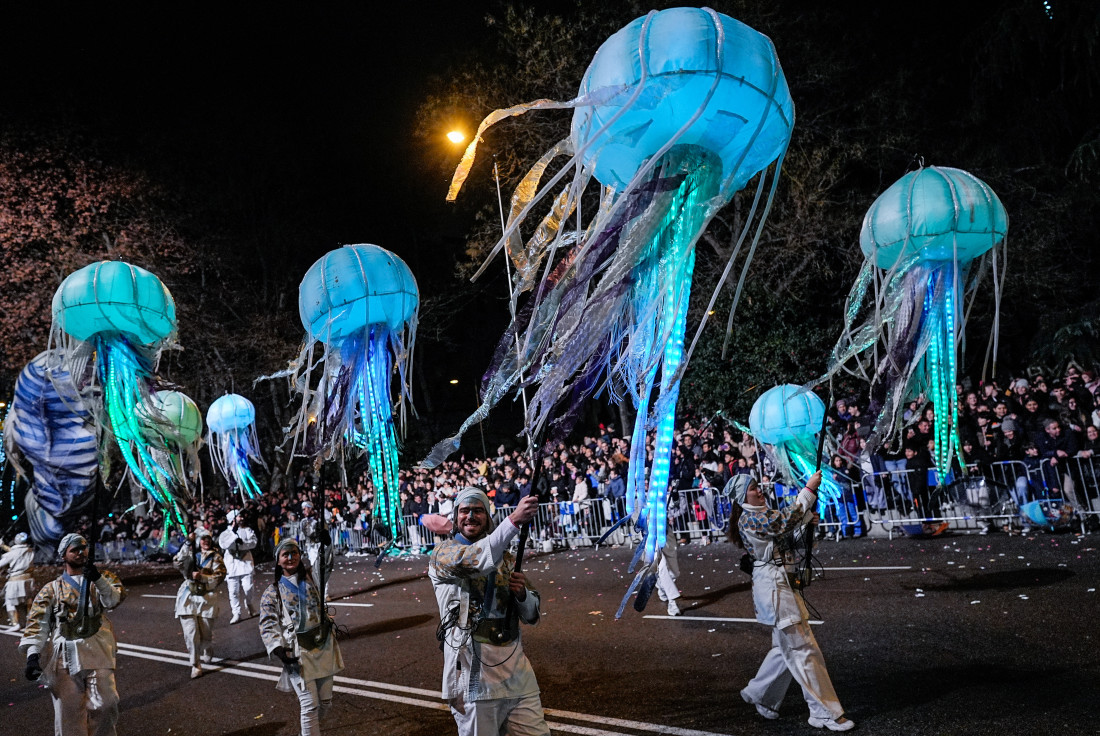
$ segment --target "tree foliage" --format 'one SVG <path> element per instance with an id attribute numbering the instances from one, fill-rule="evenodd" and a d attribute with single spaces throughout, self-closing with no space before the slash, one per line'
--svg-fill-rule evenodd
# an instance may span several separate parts
<path id="1" fill-rule="evenodd" d="M 820 373 L 839 329 L 844 299 L 862 260 L 857 241 L 862 216 L 877 194 L 919 164 L 962 167 L 990 183 L 1010 213 L 1009 261 L 1001 312 L 1001 366 L 1019 367 L 1050 353 L 1055 339 L 1066 345 L 1066 335 L 1086 334 L 1100 316 L 1091 285 L 1100 275 L 1091 253 L 1100 214 L 1095 186 L 1098 106 L 1100 15 L 1094 3 L 1084 1 L 1044 3 L 1021 0 L 959 4 L 935 2 L 902 10 L 877 3 L 727 2 L 712 5 L 773 38 L 796 104 L 796 126 L 775 203 L 749 273 L 750 287 L 734 321 L 733 351 L 724 361 L 719 355 L 725 315 L 719 308 L 685 377 L 684 401 L 698 409 L 743 405 L 748 388 L 763 382 L 805 381 Z M 538 98 L 571 99 L 595 49 L 608 36 L 652 5 L 579 3 L 565 12 L 543 14 L 511 4 L 487 18 L 496 43 L 440 78 L 420 109 L 420 134 L 427 136 L 460 114 L 475 122 L 491 110 Z M 563 114 L 532 113 L 497 125 L 485 138 L 500 165 L 506 191 L 542 152 L 569 132 Z M 692 315 L 696 325 L 742 226 L 753 182 L 717 215 L 699 243 Z M 500 234 L 488 171 L 493 156 L 486 156 L 467 183 L 465 206 L 478 213 L 460 273 L 468 274 Z M 980 372 L 993 320 L 992 282 L 988 278 L 971 316 L 967 369 Z M 453 167 L 457 153 L 434 163 Z M 680 3 L 654 3 L 657 10 Z"/>

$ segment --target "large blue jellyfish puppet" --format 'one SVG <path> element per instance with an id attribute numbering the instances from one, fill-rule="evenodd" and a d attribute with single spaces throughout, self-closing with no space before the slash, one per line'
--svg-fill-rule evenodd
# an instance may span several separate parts
<path id="1" fill-rule="evenodd" d="M 287 370 L 268 377 L 287 376 L 302 401 L 288 432 L 293 454 L 300 453 L 312 459 L 318 469 L 324 460 L 338 459 L 343 469 L 345 454 L 366 456 L 375 495 L 374 518 L 385 525 L 395 541 L 401 516 L 398 476 L 398 430 L 403 431 L 407 411 L 412 407 L 411 368 L 418 317 L 419 295 L 415 279 L 407 265 L 393 253 L 376 245 L 356 244 L 332 250 L 312 265 L 299 286 L 299 311 L 307 334 L 299 356 Z M 395 366 L 398 385 L 397 425 L 390 392 Z"/>
<path id="2" fill-rule="evenodd" d="M 27 464 L 33 472 L 33 480 L 24 501 L 31 536 L 37 548 L 54 550 L 63 535 L 72 527 L 76 517 L 87 507 L 95 488 L 98 463 L 96 434 L 90 413 L 66 373 L 59 366 L 60 358 L 44 351 L 28 363 L 17 378 L 13 400 L 4 428 L 4 441 L 9 459 L 16 471 L 25 479 L 28 475 Z"/>
<path id="3" fill-rule="evenodd" d="M 762 394 L 754 403 L 750 411 L 748 428 L 741 427 L 763 445 L 776 469 L 776 475 L 793 484 L 804 485 L 813 473 L 820 470 L 823 476 L 818 491 L 818 513 L 824 518 L 829 507 L 837 504 L 841 497 L 841 490 L 833 471 L 819 456 L 819 432 L 824 432 L 825 403 L 816 394 L 791 384 L 784 384 L 772 388 Z"/>
<path id="4" fill-rule="evenodd" d="M 207 412 L 208 437 L 206 443 L 215 466 L 226 480 L 231 492 L 238 493 L 243 500 L 256 498 L 262 493 L 253 472 L 252 464 L 256 463 L 266 468 L 260 451 L 255 422 L 256 414 L 254 405 L 246 398 L 238 394 L 227 393 L 213 402 Z"/>
<path id="5" fill-rule="evenodd" d="M 933 403 L 935 417 L 933 459 L 943 484 L 959 444 L 956 381 L 964 339 L 965 323 L 986 270 L 993 271 L 994 324 L 986 355 L 996 359 L 998 314 L 1005 261 L 1002 251 L 1009 221 L 1001 201 L 987 184 L 964 170 L 930 165 L 904 175 L 877 198 L 864 217 L 859 242 L 866 259 L 846 303 L 844 329 L 831 355 L 826 380 L 843 369 L 870 382 L 872 407 L 879 407 L 869 445 L 876 447 L 899 440 L 905 405 L 923 395 Z"/>
<path id="6" fill-rule="evenodd" d="M 667 495 L 675 415 L 681 377 L 705 323 L 707 309 L 689 346 L 685 338 L 696 242 L 714 215 L 752 178 L 776 162 L 770 185 L 762 174 L 744 229 L 711 300 L 712 305 L 747 240 L 749 244 L 734 299 L 735 305 L 771 203 L 794 122 L 793 103 L 773 45 L 767 37 L 734 19 L 707 8 L 675 8 L 639 17 L 605 41 L 596 53 L 573 100 L 566 102 L 537 101 L 491 113 L 482 123 L 455 175 L 449 196 L 453 199 L 470 169 L 477 144 L 486 128 L 501 119 L 538 109 L 574 108 L 570 135 L 548 151 L 521 180 L 512 196 L 509 223 L 489 258 L 504 249 L 515 267 L 513 299 L 529 295 L 500 343 L 482 384 L 482 404 L 454 436 L 439 443 L 423 464 L 431 468 L 457 449 L 463 433 L 482 419 L 504 396 L 535 385 L 524 432 L 537 439 L 548 427 L 563 435 L 575 420 L 582 401 L 605 390 L 615 399 L 629 396 L 637 410 L 627 482 L 627 507 L 633 520 L 646 527 L 646 567 L 638 575 L 654 580 L 659 550 L 665 545 Z M 525 238 L 521 231 L 537 203 L 551 195 L 549 210 Z M 600 187 L 597 206 L 582 208 L 582 196 L 594 178 Z M 646 478 L 646 435 L 657 432 L 652 469 Z M 545 183 L 541 183 L 552 161 L 562 155 L 570 160 Z"/>
<path id="7" fill-rule="evenodd" d="M 108 439 L 114 440 L 134 481 L 164 509 L 166 527 L 186 528 L 184 512 L 192 497 L 192 482 L 185 464 L 175 462 L 181 448 L 190 444 L 191 439 L 180 435 L 181 426 L 165 414 L 165 397 L 156 398 L 157 390 L 167 388 L 155 372 L 162 349 L 175 343 L 177 325 L 173 297 L 158 277 L 143 268 L 118 261 L 104 261 L 88 265 L 65 278 L 54 295 L 52 306 L 53 320 L 50 344 L 59 347 L 60 365 L 90 411 L 96 428 L 101 460 L 106 460 Z"/>

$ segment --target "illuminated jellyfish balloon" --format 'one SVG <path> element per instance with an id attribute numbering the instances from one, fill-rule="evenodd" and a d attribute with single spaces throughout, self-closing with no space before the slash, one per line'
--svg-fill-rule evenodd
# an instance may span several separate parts
<path id="1" fill-rule="evenodd" d="M 166 510 L 166 523 L 184 524 L 179 504 L 188 497 L 187 480 L 157 462 L 150 450 L 159 449 L 160 438 L 151 439 L 146 426 L 150 421 L 165 423 L 151 397 L 156 387 L 154 368 L 162 348 L 176 335 L 175 304 L 169 291 L 155 275 L 139 267 L 115 260 L 88 265 L 64 278 L 52 301 L 53 326 L 50 343 L 61 345 L 67 370 L 91 408 L 97 424 L 114 438 L 135 480 Z"/>
<path id="2" fill-rule="evenodd" d="M 263 465 L 255 424 L 255 408 L 248 399 L 237 394 L 227 394 L 213 401 L 207 412 L 206 421 L 208 429 L 207 444 L 215 465 L 226 479 L 231 491 L 240 493 L 243 498 L 250 499 L 258 497 L 262 492 L 252 472 L 251 465 L 253 460 Z"/>
<path id="3" fill-rule="evenodd" d="M 197 453 L 202 433 L 202 415 L 195 402 L 183 393 L 175 390 L 158 390 L 151 394 L 149 405 L 139 408 L 139 419 L 143 433 L 149 443 L 150 452 L 160 469 L 167 470 L 169 476 L 182 484 L 187 502 L 193 497 L 193 488 L 199 479 L 199 462 Z"/>
<path id="4" fill-rule="evenodd" d="M 410 372 L 419 303 L 417 284 L 408 266 L 398 256 L 374 244 L 348 245 L 330 252 L 314 263 L 301 282 L 299 293 L 299 313 L 307 334 L 301 356 L 289 375 L 304 399 L 292 430 L 295 450 L 300 446 L 316 460 L 329 459 L 347 449 L 366 453 L 376 496 L 376 516 L 395 532 L 400 519 L 397 439 L 390 390 L 394 365 L 398 368 L 400 417 L 403 423 L 406 397 L 411 404 Z M 312 387 L 311 371 L 320 363 L 320 380 Z M 324 352 L 320 357 L 313 356 L 316 345 Z"/>
<path id="5" fill-rule="evenodd" d="M 14 396 L 4 428 L 4 441 L 13 465 L 20 475 L 27 475 L 19 460 L 24 459 L 33 469 L 33 482 L 25 497 L 25 506 L 32 538 L 37 546 L 52 549 L 67 531 L 71 531 L 77 515 L 87 505 L 95 486 L 98 465 L 96 437 L 90 414 L 66 373 L 59 366 L 59 356 L 44 351 L 27 364 L 16 381 Z"/>
<path id="6" fill-rule="evenodd" d="M 769 447 L 777 468 L 791 483 L 804 484 L 818 468 L 818 432 L 823 431 L 823 421 L 826 409 L 823 401 L 815 394 L 790 384 L 775 386 L 765 392 L 754 402 L 749 415 L 749 431 L 752 436 Z M 840 488 L 827 462 L 822 462 L 820 468 L 822 479 L 818 492 L 820 510 L 840 497 Z"/>
<path id="7" fill-rule="evenodd" d="M 494 112 L 484 120 L 456 173 L 449 197 L 453 199 L 470 169 L 475 148 L 485 128 L 503 118 L 542 108 L 574 107 L 570 136 L 553 147 L 526 175 L 512 196 L 509 223 L 493 254 L 505 248 L 516 269 L 516 293 L 533 292 L 499 344 L 483 385 L 483 403 L 454 436 L 439 443 L 423 464 L 431 468 L 456 449 L 464 431 L 483 418 L 500 399 L 521 387 L 537 386 L 526 417 L 526 433 L 535 438 L 552 418 L 559 433 L 569 429 L 583 399 L 605 388 L 617 397 L 629 394 L 638 410 L 628 477 L 627 506 L 634 518 L 646 517 L 647 563 L 665 543 L 667 485 L 680 378 L 704 325 L 687 348 L 685 338 L 696 242 L 715 213 L 747 182 L 785 154 L 794 121 L 794 108 L 772 41 L 748 26 L 710 9 L 675 8 L 640 17 L 609 38 L 596 53 L 582 81 L 577 99 L 561 103 L 540 101 Z M 761 200 L 767 200 L 742 268 L 748 267 L 778 180 L 778 163 L 769 190 L 762 175 L 744 231 L 711 300 L 712 306 L 734 264 Z M 520 230 L 533 206 L 572 170 L 573 176 L 555 195 L 549 210 L 525 242 Z M 593 177 L 602 187 L 598 207 L 580 208 L 581 195 Z M 656 428 L 656 451 L 646 487 L 645 437 Z M 545 186 L 540 182 L 551 161 L 559 155 L 573 157 Z M 736 305 L 745 276 L 743 270 L 734 299 Z M 568 248 L 563 257 L 556 257 L 559 246 Z"/>
<path id="8" fill-rule="evenodd" d="M 998 245 L 1004 241 L 1009 220 L 1001 201 L 987 184 L 961 169 L 928 166 L 904 175 L 877 198 L 864 217 L 859 245 L 867 258 L 847 301 L 845 327 L 830 360 L 828 377 L 845 367 L 850 360 L 874 348 L 873 355 L 856 366 L 871 383 L 872 406 L 881 406 L 870 442 L 874 445 L 890 442 L 900 433 L 905 405 L 923 393 L 935 407 L 934 458 L 942 482 L 958 445 L 956 381 L 957 368 L 964 332 L 964 297 L 975 291 L 985 268 L 971 269 L 978 258 L 984 268 L 987 254 L 991 254 L 995 304 L 1001 302 Z M 995 357 L 997 328 L 995 318 L 991 348 Z"/>

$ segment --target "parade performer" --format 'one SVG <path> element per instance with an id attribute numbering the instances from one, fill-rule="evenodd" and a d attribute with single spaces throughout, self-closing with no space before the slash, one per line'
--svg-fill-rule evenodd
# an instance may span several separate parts
<path id="1" fill-rule="evenodd" d="M 343 669 L 342 656 L 319 592 L 297 542 L 288 538 L 280 542 L 276 549 L 276 579 L 262 594 L 260 606 L 260 633 L 267 652 L 281 659 L 284 668 L 276 689 L 285 692 L 294 691 L 300 701 L 301 736 L 314 736 L 320 733 L 319 721 L 331 706 L 334 675 Z"/>
<path id="2" fill-rule="evenodd" d="M 741 692 L 742 698 L 755 706 L 758 713 L 766 719 L 775 719 L 792 677 L 799 683 L 810 710 L 809 725 L 838 732 L 850 730 L 856 724 L 844 716 L 827 671 L 822 654 L 809 625 L 805 602 L 793 586 L 795 533 L 813 522 L 821 473 L 815 472 L 793 503 L 780 510 L 768 509 L 767 501 L 756 480 L 747 474 L 737 475 L 732 485 L 731 500 L 737 505 L 730 522 L 739 532 L 739 545 L 746 548 L 753 561 L 753 599 L 757 622 L 773 627 L 772 646 L 755 676 Z"/>
<path id="3" fill-rule="evenodd" d="M 480 490 L 468 486 L 457 494 L 454 515 L 454 537 L 438 545 L 430 558 L 429 569 L 441 617 L 439 634 L 444 654 L 442 697 L 449 702 L 460 736 L 496 736 L 501 733 L 548 736 L 538 685 L 531 665 L 523 650 L 518 623 L 536 624 L 540 616 L 538 592 L 528 587 L 525 575 L 514 571 L 514 556 L 506 548 L 519 533 L 521 526 L 535 517 L 538 507 L 537 496 L 525 496 L 506 520 L 494 528 L 488 496 Z"/>
<path id="4" fill-rule="evenodd" d="M 231 509 L 226 515 L 228 526 L 219 536 L 218 544 L 224 551 L 224 560 L 227 572 L 227 587 L 232 613 L 230 625 L 255 615 L 256 608 L 253 596 L 254 559 L 251 550 L 257 546 L 257 536 L 254 530 L 242 523 L 240 511 Z"/>
<path id="5" fill-rule="evenodd" d="M 192 680 L 203 675 L 202 662 L 210 662 L 209 650 L 213 636 L 213 622 L 218 612 L 216 590 L 226 576 L 226 567 L 221 556 L 215 548 L 211 534 L 206 528 L 199 528 L 193 533 L 199 548 L 195 552 L 190 541 L 183 543 L 173 562 L 185 577 L 176 595 L 175 616 L 179 619 L 190 658 Z"/>
<path id="6" fill-rule="evenodd" d="M 316 511 L 313 503 L 307 500 L 302 503 L 301 508 L 302 514 L 299 537 L 304 546 L 305 560 L 314 577 L 314 582 L 319 585 L 321 569 L 318 561 L 322 558 L 323 552 L 325 579 L 331 579 L 331 574 L 334 568 L 334 553 L 328 531 L 322 528 L 321 518 Z"/>
<path id="7" fill-rule="evenodd" d="M 660 600 L 667 601 L 667 612 L 669 616 L 678 616 L 682 613 L 675 600 L 681 596 L 676 582 L 679 576 L 678 551 L 678 544 L 670 521 L 666 533 L 665 545 L 661 548 L 657 572 L 656 586 Z"/>
<path id="8" fill-rule="evenodd" d="M 21 622 L 26 619 L 27 601 L 33 593 L 34 583 L 32 575 L 34 555 L 34 548 L 29 542 L 28 533 L 20 532 L 14 538 L 13 545 L 0 556 L 0 573 L 7 571 L 8 577 L 4 587 L 4 603 L 12 630 L 18 631 L 22 626 Z"/>
<path id="9" fill-rule="evenodd" d="M 110 736 L 116 733 L 119 697 L 115 686 L 116 643 L 111 624 L 104 611 L 116 608 L 126 596 L 125 590 L 117 577 L 109 571 L 101 571 L 88 559 L 88 543 L 82 536 L 70 533 L 63 537 L 58 547 L 65 570 L 61 576 L 45 585 L 35 598 L 29 612 L 27 625 L 18 647 L 26 658 L 25 677 L 33 682 L 42 677 L 53 698 L 56 734 L 63 736 Z M 81 588 L 88 590 L 86 610 L 80 611 Z"/>

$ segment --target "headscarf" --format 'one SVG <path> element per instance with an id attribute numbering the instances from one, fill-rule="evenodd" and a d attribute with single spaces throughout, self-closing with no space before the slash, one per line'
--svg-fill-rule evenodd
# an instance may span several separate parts
<path id="1" fill-rule="evenodd" d="M 29 538 L 27 532 L 19 532 L 14 538 L 14 544 L 26 544 Z"/>
<path id="2" fill-rule="evenodd" d="M 281 540 L 275 549 L 275 558 L 277 563 L 279 556 L 283 550 L 289 547 L 292 547 L 298 550 L 301 556 L 301 548 L 297 541 L 291 537 L 286 537 Z"/>
<path id="3" fill-rule="evenodd" d="M 748 488 L 757 481 L 752 476 L 746 473 L 742 473 L 736 475 L 729 480 L 724 487 L 723 492 L 733 502 L 740 506 L 744 506 Z"/>
<path id="4" fill-rule="evenodd" d="M 495 523 L 492 517 L 492 507 L 489 499 L 485 492 L 472 486 L 468 486 L 461 489 L 456 495 L 454 503 L 453 516 L 453 524 L 457 529 L 458 521 L 458 508 L 464 504 L 479 504 L 485 509 L 488 519 L 487 532 L 491 532 L 495 527 Z"/>
<path id="5" fill-rule="evenodd" d="M 212 538 L 212 534 L 208 528 L 202 527 L 197 527 L 194 533 L 196 542 L 203 537 L 208 537 Z"/>
<path id="6" fill-rule="evenodd" d="M 78 544 L 83 544 L 87 547 L 87 540 L 79 534 L 75 533 L 70 533 L 62 537 L 57 549 L 59 557 L 63 557 L 68 548 Z"/>

